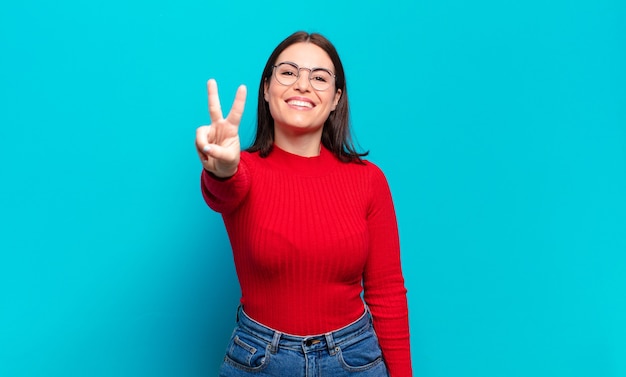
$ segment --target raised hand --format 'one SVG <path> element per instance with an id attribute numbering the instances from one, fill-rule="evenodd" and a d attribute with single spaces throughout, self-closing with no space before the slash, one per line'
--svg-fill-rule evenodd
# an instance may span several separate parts
<path id="1" fill-rule="evenodd" d="M 210 113 L 211 124 L 207 126 L 201 126 L 196 131 L 196 148 L 199 156 L 204 168 L 215 175 L 224 178 L 229 177 L 235 174 L 240 160 L 240 142 L 238 130 L 244 109 L 247 90 L 245 86 L 241 85 L 238 89 L 232 106 L 228 116 L 224 119 L 222 113 L 218 92 L 217 84 L 214 79 L 210 79 L 207 83 L 209 115 Z"/>

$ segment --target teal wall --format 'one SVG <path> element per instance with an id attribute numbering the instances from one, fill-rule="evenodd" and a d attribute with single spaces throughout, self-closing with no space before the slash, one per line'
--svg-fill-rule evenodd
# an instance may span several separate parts
<path id="1" fill-rule="evenodd" d="M 256 88 L 264 61 L 278 42 L 297 29 L 323 32 L 336 44 L 346 66 L 356 138 L 387 174 L 397 208 L 410 306 L 414 370 L 421 377 L 626 376 L 626 4 L 622 0 L 570 1 L 515 0 L 358 2 L 112 1 L 25 1 L 0 4 L 0 194 L 0 377 L 215 376 L 233 323 L 239 293 L 227 239 L 219 216 L 204 206 L 199 189 L 200 166 L 193 147 L 195 127 L 208 122 L 205 81 L 212 76 L 219 81 L 223 104 L 229 104 L 240 82 L 251 88 L 241 130 L 244 142 L 250 141 L 254 126 Z"/>

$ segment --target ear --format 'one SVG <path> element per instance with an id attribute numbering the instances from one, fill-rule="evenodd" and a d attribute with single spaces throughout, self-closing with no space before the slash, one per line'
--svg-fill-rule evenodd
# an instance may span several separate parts
<path id="1" fill-rule="evenodd" d="M 269 84 L 267 80 L 267 78 L 264 82 L 264 98 L 266 102 L 269 102 L 268 96 Z"/>
<path id="2" fill-rule="evenodd" d="M 334 96 L 333 104 L 331 110 L 332 111 L 334 111 L 336 108 L 341 97 L 342 92 L 341 89 L 337 89 L 337 90 Z"/>

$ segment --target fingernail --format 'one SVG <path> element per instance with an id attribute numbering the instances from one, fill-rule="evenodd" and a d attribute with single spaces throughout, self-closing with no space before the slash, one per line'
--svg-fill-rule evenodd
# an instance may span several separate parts
<path id="1" fill-rule="evenodd" d="M 208 145 L 204 147 L 203 150 L 204 153 L 208 153 L 211 149 L 212 148 Z"/>

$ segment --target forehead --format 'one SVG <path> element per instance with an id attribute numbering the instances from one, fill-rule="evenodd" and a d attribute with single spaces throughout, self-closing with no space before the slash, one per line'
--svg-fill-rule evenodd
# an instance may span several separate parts
<path id="1" fill-rule="evenodd" d="M 281 53 L 278 57 L 276 63 L 287 61 L 293 62 L 302 67 L 317 67 L 328 68 L 332 70 L 335 69 L 328 54 L 320 47 L 312 43 L 304 42 L 299 42 L 288 47 L 284 50 Z"/>

